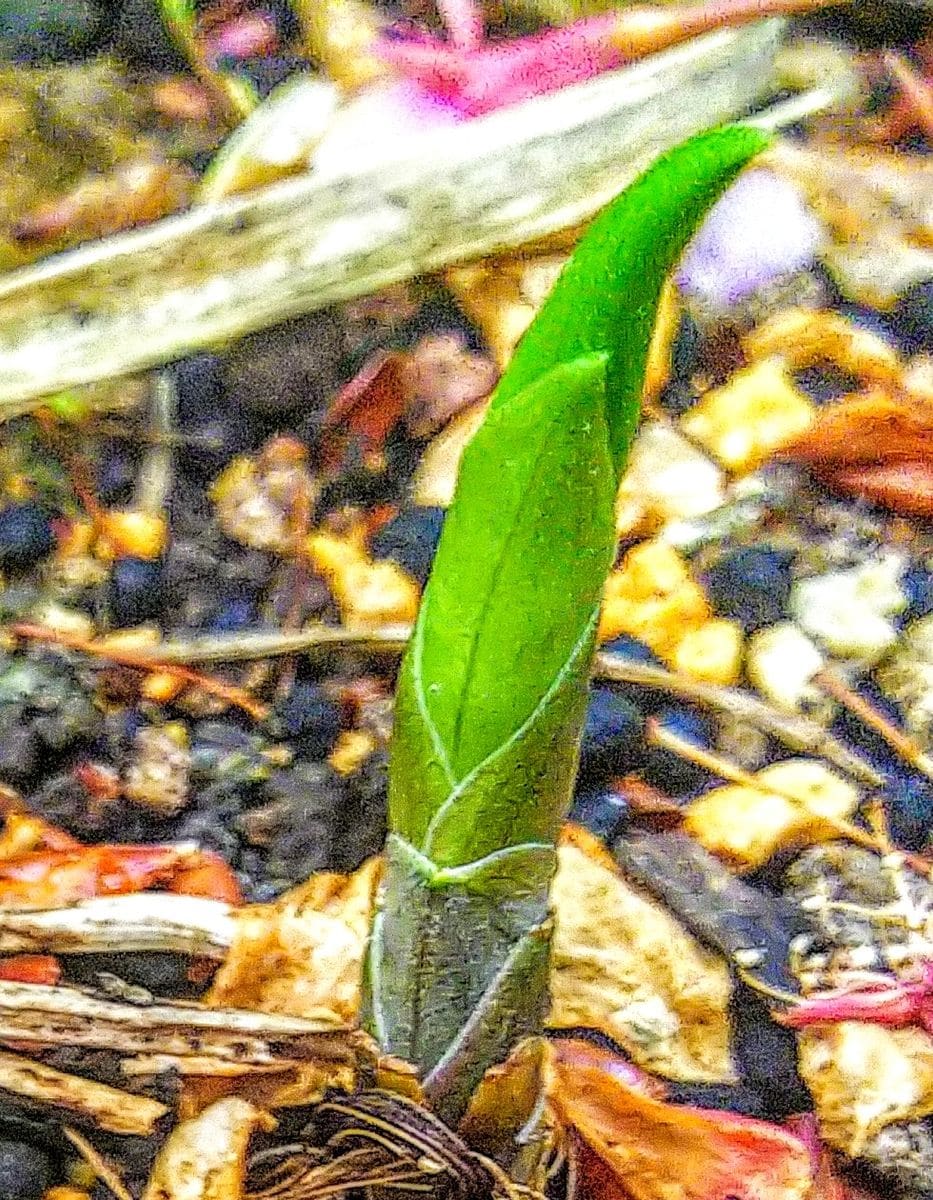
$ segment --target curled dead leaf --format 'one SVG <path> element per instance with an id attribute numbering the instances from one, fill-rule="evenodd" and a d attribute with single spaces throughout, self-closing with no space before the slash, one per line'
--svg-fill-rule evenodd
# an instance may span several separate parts
<path id="1" fill-rule="evenodd" d="M 827 487 L 845 494 L 860 497 L 903 516 L 926 518 L 933 518 L 933 463 L 928 458 L 923 461 L 918 460 L 822 471 L 818 475 Z"/>
<path id="2" fill-rule="evenodd" d="M 142 1200 L 240 1200 L 243 1194 L 246 1172 L 246 1154 L 250 1138 L 255 1130 L 271 1130 L 277 1125 L 272 1117 L 242 1099 L 229 1097 L 212 1105 L 196 1117 L 178 1125 L 169 1137 L 156 1160 Z"/>
<path id="3" fill-rule="evenodd" d="M 810 1192 L 812 1176 L 810 1153 L 802 1141 L 778 1126 L 737 1115 L 668 1104 L 629 1082 L 616 1068 L 619 1059 L 603 1049 L 582 1042 L 562 1041 L 554 1042 L 547 1100 L 565 1130 L 570 1134 L 572 1177 L 578 1195 L 610 1200 L 801 1200 Z"/>
<path id="4" fill-rule="evenodd" d="M 863 498 L 904 515 L 926 517 L 933 515 L 933 404 L 916 391 L 898 396 L 877 387 L 867 394 L 848 398 L 820 410 L 816 419 L 804 433 L 779 449 L 779 457 L 807 465 L 828 488 Z"/>
<path id="5" fill-rule="evenodd" d="M 381 859 L 371 858 L 350 877 L 321 873 L 272 904 L 247 906 L 236 914 L 237 923 L 230 952 L 215 978 L 207 998 L 209 1004 L 245 1008 L 294 1016 L 327 1008 L 343 1021 L 354 1022 L 358 1013 L 363 953 L 381 870 Z"/>
<path id="6" fill-rule="evenodd" d="M 909 403 L 881 389 L 875 389 L 868 394 L 848 398 L 820 409 L 815 420 L 804 433 L 782 447 L 780 457 L 819 467 L 865 466 L 928 458 L 933 441 L 933 404 L 925 405 L 913 401 Z"/>
<path id="7" fill-rule="evenodd" d="M 730 975 L 724 960 L 698 943 L 668 911 L 627 882 L 599 842 L 581 830 L 568 825 L 558 853 L 558 871 L 550 892 L 556 916 L 550 981 L 552 1006 L 547 1022 L 553 1026 L 587 1026 L 601 1030 L 625 1047 L 637 1065 L 674 1079 L 696 1082 L 726 1082 L 736 1078 L 730 1050 Z"/>

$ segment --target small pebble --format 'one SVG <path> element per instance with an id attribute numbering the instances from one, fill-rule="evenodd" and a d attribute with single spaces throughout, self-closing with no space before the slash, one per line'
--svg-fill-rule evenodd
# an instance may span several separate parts
<path id="1" fill-rule="evenodd" d="M 792 585 L 793 554 L 766 544 L 737 549 L 722 555 L 707 572 L 705 580 L 708 596 L 715 612 L 719 615 L 738 621 L 746 632 L 751 633 L 765 626 L 776 624 L 786 616 Z"/>
<path id="2" fill-rule="evenodd" d="M 708 621 L 696 628 L 685 632 L 671 655 L 671 667 L 675 672 L 696 680 L 723 686 L 733 686 L 738 682 L 741 670 L 744 637 L 742 629 L 736 622 L 721 619 Z"/>
<path id="3" fill-rule="evenodd" d="M 11 502 L 0 509 L 0 565 L 7 569 L 20 570 L 31 566 L 51 552 L 55 545 L 55 537 L 49 513 L 36 501 Z"/>
<path id="4" fill-rule="evenodd" d="M 640 709 L 613 689 L 596 683 L 592 688 L 582 736 L 580 767 L 580 775 L 585 781 L 592 782 L 626 774 L 637 766 L 643 755 L 644 718 Z"/>
<path id="5" fill-rule="evenodd" d="M 892 314 L 892 322 L 895 333 L 905 352 L 910 355 L 917 354 L 933 354 L 933 278 L 916 284 L 910 288 L 898 299 Z"/>
<path id="6" fill-rule="evenodd" d="M 163 561 L 159 559 L 146 559 L 129 556 L 116 559 L 108 582 L 107 601 L 112 624 L 116 627 L 132 626 L 160 617 L 164 601 L 163 581 L 164 577 Z"/>
<path id="7" fill-rule="evenodd" d="M 341 732 L 343 724 L 339 707 L 316 684 L 298 681 L 278 708 L 284 735 L 299 747 L 303 756 L 316 761 L 325 758 L 333 748 Z"/>
<path id="8" fill-rule="evenodd" d="M 36 1146 L 4 1138 L 0 1142 L 0 1200 L 39 1200 L 51 1184 L 53 1177 L 52 1165 L 49 1156 Z"/>
<path id="9" fill-rule="evenodd" d="M 834 655 L 869 662 L 875 661 L 896 642 L 897 634 L 892 619 L 907 607 L 907 599 L 900 584 L 905 564 L 898 553 L 881 555 L 853 569 L 798 580 L 791 591 L 789 611 L 803 630 Z"/>
<path id="10" fill-rule="evenodd" d="M 209 622 L 209 627 L 212 632 L 236 632 L 250 627 L 256 621 L 256 606 L 254 601 L 249 597 L 240 596 L 226 600 L 217 610 Z"/>
<path id="11" fill-rule="evenodd" d="M 706 792 L 691 803 L 685 814 L 684 829 L 709 851 L 741 870 L 754 870 L 764 865 L 779 851 L 836 837 L 835 821 L 849 818 L 857 807 L 859 796 L 854 787 L 818 760 L 790 759 L 765 768 L 755 775 L 755 786 L 727 785 Z"/>
<path id="12" fill-rule="evenodd" d="M 808 710 L 822 703 L 823 698 L 818 688 L 810 681 L 825 665 L 825 658 L 812 640 L 793 623 L 783 622 L 759 631 L 751 637 L 747 645 L 745 668 L 749 680 L 765 698 L 786 711 L 790 712 Z"/>
<path id="13" fill-rule="evenodd" d="M 618 836 L 630 817 L 630 807 L 625 797 L 610 788 L 597 788 L 583 791 L 576 795 L 570 813 L 570 820 L 582 825 L 609 844 Z"/>
<path id="14" fill-rule="evenodd" d="M 724 476 L 721 468 L 675 429 L 658 422 L 648 422 L 643 425 L 636 438 L 617 498 L 616 527 L 620 537 L 636 532 L 653 532 L 668 521 L 696 517 L 718 508 L 725 501 Z"/>
<path id="15" fill-rule="evenodd" d="M 446 511 L 439 506 L 411 506 L 404 509 L 377 532 L 371 541 L 371 552 L 375 559 L 388 559 L 397 563 L 422 586 L 427 580 L 440 538 Z"/>
<path id="16" fill-rule="evenodd" d="M 648 745 L 642 770 L 643 777 L 671 796 L 681 796 L 710 783 L 710 777 L 706 770 L 671 750 L 659 745 Z M 709 749 L 714 733 L 713 723 L 698 710 L 682 706 L 663 708 L 656 714 L 655 719 L 660 729 L 700 748 Z"/>
<path id="17" fill-rule="evenodd" d="M 716 309 L 728 308 L 763 286 L 803 268 L 810 263 L 825 235 L 821 224 L 810 211 L 793 183 L 767 169 L 754 169 L 745 172 L 714 206 L 686 253 L 678 273 L 678 282 L 685 292 Z"/>
<path id="18" fill-rule="evenodd" d="M 125 774 L 123 791 L 127 799 L 161 817 L 171 817 L 187 805 L 189 798 L 189 777 L 191 765 L 191 754 L 187 742 L 187 732 L 180 722 L 161 727 L 145 726 L 138 731 L 134 740 L 132 760 Z"/>
<path id="19" fill-rule="evenodd" d="M 688 436 L 701 444 L 729 471 L 740 474 L 753 470 L 767 460 L 777 448 L 805 431 L 814 420 L 816 408 L 794 385 L 785 364 L 774 358 L 765 358 L 737 372 L 721 387 L 706 393 L 681 420 L 681 427 Z"/>

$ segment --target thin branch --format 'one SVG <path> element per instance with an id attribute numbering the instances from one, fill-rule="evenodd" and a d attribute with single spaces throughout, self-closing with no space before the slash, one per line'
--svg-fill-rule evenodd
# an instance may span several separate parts
<path id="1" fill-rule="evenodd" d="M 882 787 L 885 781 L 878 772 L 814 721 L 795 715 L 783 713 L 748 692 L 697 681 L 656 666 L 631 662 L 622 656 L 601 652 L 596 657 L 594 674 L 596 678 L 654 688 L 687 701 L 746 721 L 796 752 L 820 756 L 868 786 Z M 410 635 L 410 626 L 396 625 L 363 632 L 319 624 L 295 633 L 259 632 L 170 640 L 151 651 L 160 663 L 210 663 L 233 662 L 319 651 L 350 649 L 366 655 L 398 658 Z"/>
<path id="2" fill-rule="evenodd" d="M 8 627 L 8 632 L 16 637 L 64 647 L 84 654 L 143 671 L 164 671 L 185 682 L 240 708 L 256 720 L 262 720 L 267 714 L 267 707 L 252 697 L 245 689 L 201 673 L 176 663 L 162 662 L 143 652 L 104 642 L 98 642 L 83 636 L 29 623 L 19 623 Z"/>

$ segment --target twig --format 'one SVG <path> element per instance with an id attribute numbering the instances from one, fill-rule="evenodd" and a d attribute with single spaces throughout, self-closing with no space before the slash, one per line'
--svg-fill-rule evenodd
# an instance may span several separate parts
<path id="1" fill-rule="evenodd" d="M 700 682 L 653 665 L 634 663 L 622 656 L 600 651 L 595 658 L 595 678 L 655 688 L 688 701 L 744 720 L 796 751 L 820 756 L 868 786 L 881 787 L 884 783 L 882 775 L 812 720 L 779 712 L 760 699 L 744 691 Z M 206 663 L 234 662 L 327 650 L 350 649 L 366 655 L 396 657 L 402 653 L 411 631 L 409 626 L 401 624 L 363 631 L 317 624 L 297 633 L 264 632 L 217 635 L 164 642 L 153 650 L 153 663 Z"/>
<path id="2" fill-rule="evenodd" d="M 237 1009 L 214 1009 L 192 1004 L 162 1002 L 151 1005 L 133 1005 L 100 999 L 67 986 L 50 987 L 0 981 L 0 1041 L 89 1047 L 131 1054 L 205 1055 L 228 1061 L 259 1064 L 311 1061 L 345 1066 L 355 1064 L 367 1051 L 366 1041 L 360 1034 L 334 1023 L 332 1015 L 322 1013 L 319 1019 L 287 1017 Z"/>
<path id="3" fill-rule="evenodd" d="M 110 644 L 96 642 L 83 636 L 28 623 L 19 623 L 8 627 L 8 632 L 16 637 L 60 646 L 142 671 L 164 671 L 185 682 L 240 708 L 256 720 L 263 720 L 268 711 L 266 706 L 252 697 L 246 690 L 174 662 L 163 662 L 140 651 L 127 649 Z"/>
<path id="4" fill-rule="evenodd" d="M 28 1058 L 0 1051 L 0 1096 L 19 1098 L 64 1113 L 71 1113 L 94 1127 L 118 1134 L 144 1136 L 152 1133 L 157 1122 L 169 1111 L 166 1106 L 150 1098 L 133 1094 L 78 1076 L 66 1074 Z"/>
<path id="5" fill-rule="evenodd" d="M 916 742 L 894 725 L 865 699 L 852 689 L 837 674 L 825 667 L 813 677 L 812 682 L 831 697 L 842 705 L 870 729 L 879 734 L 908 764 L 933 779 L 933 761 Z"/>
<path id="6" fill-rule="evenodd" d="M 663 728 L 653 717 L 647 723 L 647 740 L 651 743 L 666 748 L 685 760 L 695 763 L 711 773 L 738 785 L 766 794 L 773 794 L 811 812 L 806 798 L 778 787 L 738 767 L 722 756 L 703 749 Z M 881 853 L 878 842 L 872 834 L 848 821 L 821 812 L 817 814 L 820 820 L 830 826 L 841 836 L 876 853 Z"/>
<path id="7" fill-rule="evenodd" d="M 197 663 L 202 664 L 250 661 L 330 649 L 349 649 L 365 654 L 382 654 L 394 658 L 401 654 L 411 634 L 411 627 L 405 623 L 367 631 L 348 629 L 342 626 L 313 625 L 303 630 L 292 632 L 247 632 L 167 640 L 159 645 L 155 652 L 163 663 Z"/>
<path id="8" fill-rule="evenodd" d="M 78 1151 L 94 1172 L 95 1176 L 102 1182 L 118 1200 L 134 1200 L 131 1194 L 127 1189 L 115 1167 L 77 1130 L 66 1125 L 63 1130 L 65 1136 Z"/>
<path id="9" fill-rule="evenodd" d="M 161 371 L 150 381 L 149 414 L 149 431 L 153 436 L 141 462 L 133 505 L 145 513 L 162 513 L 171 490 L 173 471 L 173 440 L 176 399 L 175 387 L 171 377 L 167 371 Z"/>
<path id="10" fill-rule="evenodd" d="M 596 658 L 596 677 L 622 683 L 634 683 L 667 691 L 678 698 L 727 714 L 748 722 L 794 751 L 820 757 L 861 782 L 874 787 L 883 787 L 884 778 L 863 759 L 842 744 L 817 723 L 806 718 L 781 713 L 763 701 L 741 690 L 700 682 L 648 664 L 633 663 L 620 656 L 600 652 Z"/>
<path id="11" fill-rule="evenodd" d="M 142 893 L 92 899 L 70 907 L 35 911 L 0 911 L 0 954 L 45 952 L 60 954 L 170 952 L 221 960 L 233 942 L 236 919 L 230 906 L 217 900 L 164 893 Z"/>

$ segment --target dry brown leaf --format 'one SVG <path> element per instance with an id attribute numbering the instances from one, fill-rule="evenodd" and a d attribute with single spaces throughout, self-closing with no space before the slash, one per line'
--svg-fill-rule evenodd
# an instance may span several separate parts
<path id="1" fill-rule="evenodd" d="M 271 1130 L 277 1125 L 273 1118 L 246 1101 L 231 1096 L 212 1105 L 195 1118 L 183 1122 L 172 1131 L 156 1161 L 142 1200 L 240 1200 L 243 1194 L 246 1170 L 246 1153 L 251 1135 L 256 1129 Z"/>
<path id="2" fill-rule="evenodd" d="M 814 1099 L 822 1136 L 828 1144 L 852 1157 L 859 1157 L 869 1139 L 888 1124 L 921 1118 L 933 1114 L 933 1038 L 919 1027 L 892 1029 L 873 1023 L 849 1021 L 802 1030 L 798 1042 L 799 1071 Z"/>
<path id="3" fill-rule="evenodd" d="M 273 904 L 248 906 L 237 912 L 237 925 L 229 955 L 213 981 L 207 1000 L 212 1005 L 233 1006 L 293 1016 L 328 1008 L 346 1023 L 356 1020 L 359 1004 L 363 953 L 381 870 L 381 859 L 371 858 L 349 877 L 328 873 L 317 875 Z"/>
<path id="4" fill-rule="evenodd" d="M 638 1064 L 677 1079 L 723 1083 L 735 1077 L 729 1042 L 730 975 L 722 959 L 701 947 L 667 912 L 629 886 L 596 840 L 575 829 L 560 849 L 552 896 L 557 915 L 552 962 L 550 1023 L 561 1026 L 586 1025 L 601 1029 L 627 1047 Z M 358 1017 L 363 954 L 381 869 L 380 859 L 371 859 L 351 877 L 320 874 L 274 903 L 240 909 L 231 950 L 208 992 L 208 1003 L 293 1016 L 329 1009 L 342 1021 L 353 1022 Z"/>
<path id="5" fill-rule="evenodd" d="M 602 1030 L 626 1048 L 638 1065 L 674 1079 L 697 1082 L 727 1082 L 736 1078 L 730 1050 L 729 1000 L 731 993 L 730 973 L 723 959 L 702 947 L 669 912 L 630 886 L 599 843 L 581 830 L 571 829 L 559 850 L 559 869 L 551 893 L 556 916 L 551 972 L 552 1009 L 547 1021 L 554 1026 L 588 1026 Z"/>
<path id="6" fill-rule="evenodd" d="M 899 461 L 928 459 L 933 442 L 933 404 L 919 403 L 914 397 L 909 401 L 875 388 L 871 393 L 846 399 L 820 409 L 816 419 L 802 435 L 779 449 L 780 457 L 816 466 L 875 465 Z"/>

